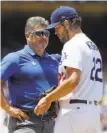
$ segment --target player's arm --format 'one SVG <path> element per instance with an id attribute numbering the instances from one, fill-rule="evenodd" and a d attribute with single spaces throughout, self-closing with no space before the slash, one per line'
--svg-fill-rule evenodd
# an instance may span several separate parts
<path id="1" fill-rule="evenodd" d="M 56 89 L 46 96 L 46 99 L 50 102 L 56 101 L 57 100 L 62 97 L 63 97 L 68 94 L 72 92 L 77 86 L 79 84 L 81 73 L 82 72 L 78 69 L 67 67 L 66 66 L 66 70 L 68 75 L 68 79 L 67 79 L 62 82 L 63 83 L 59 85 Z"/>
<path id="2" fill-rule="evenodd" d="M 68 76 L 66 80 L 65 80 L 53 91 L 44 98 L 40 100 L 34 111 L 37 115 L 45 113 L 49 109 L 50 105 L 53 101 L 56 101 L 62 97 L 63 97 L 70 93 L 76 88 L 80 81 L 80 79 L 82 68 L 82 54 L 83 56 L 82 52 L 81 47 L 78 46 L 80 45 L 75 44 L 75 46 L 74 44 L 72 48 L 71 46 L 73 45 L 67 45 L 63 51 L 62 57 L 61 57 L 63 61 L 62 62 L 63 66 L 67 67 L 66 68 L 66 71 Z"/>
<path id="3" fill-rule="evenodd" d="M 68 75 L 68 79 L 65 80 L 61 83 L 63 84 L 61 84 L 54 90 L 45 97 L 41 99 L 36 107 L 35 106 L 34 112 L 37 116 L 38 115 L 46 113 L 50 106 L 53 101 L 56 101 L 62 97 L 63 97 L 68 94 L 72 92 L 77 86 L 78 85 L 80 80 L 81 72 L 79 69 L 69 68 L 71 67 L 66 67 L 66 70 Z"/>

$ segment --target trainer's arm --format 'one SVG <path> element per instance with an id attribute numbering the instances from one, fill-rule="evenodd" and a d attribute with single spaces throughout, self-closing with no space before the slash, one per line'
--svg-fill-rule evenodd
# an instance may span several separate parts
<path id="1" fill-rule="evenodd" d="M 4 81 L 0 80 L 1 86 L 0 94 L 1 100 L 1 108 L 5 110 L 9 115 L 17 118 L 21 121 L 23 121 L 23 119 L 29 119 L 29 116 L 26 115 L 28 114 L 26 114 L 19 109 L 20 108 L 13 107 L 10 105 L 4 95 L 4 91 L 3 91 L 6 85 Z"/>
<path id="2" fill-rule="evenodd" d="M 72 92 L 76 87 L 79 83 L 81 74 L 81 71 L 79 69 L 69 68 L 71 67 L 66 67 L 66 70 L 68 75 L 68 79 L 67 79 L 62 82 L 63 83 L 59 85 L 56 89 L 46 96 L 47 101 L 51 102 L 56 101 L 60 98 L 63 97 L 68 94 Z"/>
<path id="3" fill-rule="evenodd" d="M 0 92 L 1 102 L 1 108 L 5 110 L 7 113 L 8 111 L 10 106 L 7 100 L 4 95 L 4 91 L 3 91 L 6 86 L 6 83 L 4 81 L 0 80 L 1 88 Z"/>

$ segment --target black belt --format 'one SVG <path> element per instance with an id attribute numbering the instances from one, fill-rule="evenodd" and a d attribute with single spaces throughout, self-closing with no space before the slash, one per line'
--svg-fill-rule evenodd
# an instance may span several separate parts
<path id="1" fill-rule="evenodd" d="M 48 113 L 47 115 L 39 115 L 39 116 L 35 114 L 33 113 L 35 112 L 25 109 L 21 109 L 23 108 L 17 107 L 19 108 L 24 112 L 30 117 L 31 116 L 41 119 L 41 121 L 44 121 L 56 118 L 56 113 L 54 112 L 51 114 Z M 12 107 L 16 107 L 18 106 L 14 106 Z"/>
<path id="2" fill-rule="evenodd" d="M 72 99 L 68 102 L 71 104 L 78 103 L 89 104 L 93 104 L 97 105 L 99 103 L 96 101 L 92 101 L 82 100 L 76 99 Z"/>
<path id="3" fill-rule="evenodd" d="M 31 116 L 41 119 L 41 121 L 44 121 L 56 118 L 56 113 L 53 112 L 52 114 L 44 115 L 39 115 L 39 116 L 35 114 L 34 113 L 33 111 L 29 111 L 24 109 L 21 109 L 22 111 L 26 113 L 29 117 Z"/>

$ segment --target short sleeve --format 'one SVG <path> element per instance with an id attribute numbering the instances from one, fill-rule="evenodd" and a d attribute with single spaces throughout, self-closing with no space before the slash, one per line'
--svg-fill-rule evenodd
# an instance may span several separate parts
<path id="1" fill-rule="evenodd" d="M 77 44 L 72 45 L 68 44 L 70 45 L 65 46 L 62 52 L 62 58 L 61 58 L 63 66 L 66 66 L 78 69 L 82 71 L 82 65 L 83 55 L 82 48 Z"/>
<path id="2" fill-rule="evenodd" d="M 4 80 L 5 81 L 9 79 L 14 73 L 18 71 L 18 66 L 19 58 L 17 54 L 15 53 L 11 53 L 9 54 L 3 58 L 3 60 L 1 62 L 1 80 Z"/>

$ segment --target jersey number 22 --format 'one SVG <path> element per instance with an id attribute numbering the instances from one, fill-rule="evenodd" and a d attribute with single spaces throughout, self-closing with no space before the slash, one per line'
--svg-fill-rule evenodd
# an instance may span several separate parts
<path id="1" fill-rule="evenodd" d="M 93 61 L 94 65 L 91 71 L 90 79 L 94 81 L 97 81 L 102 82 L 102 78 L 99 77 L 99 75 L 102 71 L 102 63 L 101 59 L 97 58 L 97 60 L 94 56 Z M 96 67 L 97 64 L 101 65 L 98 67 Z"/>

